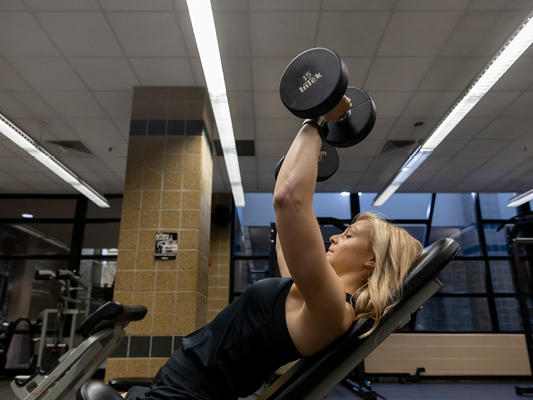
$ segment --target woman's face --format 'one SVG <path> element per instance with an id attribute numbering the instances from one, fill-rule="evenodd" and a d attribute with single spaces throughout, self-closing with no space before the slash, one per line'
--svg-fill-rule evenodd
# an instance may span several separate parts
<path id="1" fill-rule="evenodd" d="M 365 220 L 361 220 L 349 226 L 342 234 L 335 235 L 330 238 L 331 246 L 326 254 L 329 262 L 338 275 L 345 273 L 362 272 L 368 269 L 369 271 L 373 268 L 375 259 L 371 247 L 371 235 L 372 225 L 370 221 Z"/>

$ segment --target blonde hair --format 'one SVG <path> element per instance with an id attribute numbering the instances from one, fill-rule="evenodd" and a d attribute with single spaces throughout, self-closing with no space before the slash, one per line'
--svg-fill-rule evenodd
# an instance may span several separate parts
<path id="1" fill-rule="evenodd" d="M 377 327 L 384 315 L 391 311 L 401 298 L 403 281 L 409 271 L 411 266 L 421 253 L 423 249 L 422 244 L 410 235 L 406 230 L 393 225 L 385 221 L 375 214 L 366 212 L 357 216 L 354 222 L 365 220 L 370 222 L 372 226 L 370 245 L 375 256 L 375 266 L 366 283 L 353 294 L 352 301 L 355 311 L 355 320 L 366 318 L 374 318 L 374 323 L 371 329 L 359 338 L 363 338 L 370 335 Z"/>

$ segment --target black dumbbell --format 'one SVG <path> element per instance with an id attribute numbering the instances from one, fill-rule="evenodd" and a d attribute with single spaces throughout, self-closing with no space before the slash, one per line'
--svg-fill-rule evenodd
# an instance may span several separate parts
<path id="1" fill-rule="evenodd" d="M 321 182 L 326 180 L 335 174 L 339 166 L 339 157 L 338 150 L 324 141 L 320 150 L 318 161 L 318 165 L 317 182 Z M 275 179 L 277 180 L 278 175 L 285 158 L 284 155 L 277 164 L 275 168 Z"/>
<path id="2" fill-rule="evenodd" d="M 375 105 L 370 97 L 363 89 L 348 86 L 349 71 L 341 58 L 334 51 L 324 48 L 313 48 L 302 53 L 292 60 L 283 73 L 280 84 L 280 96 L 283 103 L 291 113 L 300 118 L 315 118 L 325 115 L 339 103 L 344 95 L 351 99 L 352 109 L 338 121 L 328 122 L 329 133 L 324 141 L 334 146 L 340 148 L 353 146 L 366 138 L 372 129 L 376 119 Z"/>

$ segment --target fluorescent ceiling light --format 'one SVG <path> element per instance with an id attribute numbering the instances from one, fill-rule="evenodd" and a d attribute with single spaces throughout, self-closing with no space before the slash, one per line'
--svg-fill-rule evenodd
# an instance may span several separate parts
<path id="1" fill-rule="evenodd" d="M 23 216 L 21 217 L 26 218 L 33 218 L 33 215 L 28 213 L 25 213 L 21 215 Z"/>
<path id="2" fill-rule="evenodd" d="M 345 196 L 349 196 L 350 194 L 350 193 L 345 191 L 340 193 L 342 194 L 340 195 Z"/>
<path id="3" fill-rule="evenodd" d="M 415 156 L 418 152 L 420 158 L 413 161 L 412 165 L 407 165 L 413 156 L 400 168 L 382 191 L 374 199 L 373 206 L 378 206 L 383 204 L 401 185 L 446 137 L 515 62 L 533 42 L 533 12 L 517 30 L 466 91 L 452 107 L 420 147 L 415 152 Z M 402 170 L 407 167 L 407 171 Z"/>
<path id="4" fill-rule="evenodd" d="M 532 200 L 533 200 L 533 189 L 530 190 L 524 193 L 518 195 L 514 197 L 509 200 L 508 207 L 517 207 L 523 204 Z"/>
<path id="5" fill-rule="evenodd" d="M 244 195 L 230 112 L 225 83 L 211 5 L 210 0 L 187 0 L 187 3 L 201 62 L 205 77 L 219 134 L 229 179 L 236 207 L 245 207 Z"/>
<path id="6" fill-rule="evenodd" d="M 67 251 L 70 251 L 70 247 L 64 242 L 51 236 L 44 233 L 30 226 L 23 224 L 13 224 L 11 226 L 21 231 L 29 234 L 54 245 Z"/>
<path id="7" fill-rule="evenodd" d="M 81 179 L 45 149 L 11 122 L 4 115 L 0 114 L 0 132 L 21 148 L 27 152 L 61 178 L 76 189 L 101 208 L 110 208 L 109 204 L 105 198 Z"/>

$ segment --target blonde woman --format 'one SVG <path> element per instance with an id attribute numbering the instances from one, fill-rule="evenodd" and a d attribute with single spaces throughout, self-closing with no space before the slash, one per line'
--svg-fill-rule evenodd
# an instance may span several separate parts
<path id="1" fill-rule="evenodd" d="M 312 202 L 316 182 L 318 157 L 322 139 L 318 127 L 313 123 L 304 123 L 291 146 L 278 177 L 274 194 L 274 204 L 278 234 L 278 257 L 282 278 L 264 279 L 251 286 L 234 302 L 221 312 L 210 324 L 183 338 L 181 348 L 173 354 L 156 376 L 149 391 L 141 399 L 175 400 L 180 399 L 234 399 L 251 395 L 259 388 L 267 376 L 281 366 L 299 358 L 312 355 L 325 348 L 349 329 L 356 319 L 366 317 L 374 318 L 374 330 L 381 318 L 395 302 L 403 279 L 412 263 L 421 252 L 422 246 L 406 232 L 383 221 L 372 214 L 362 214 L 343 234 L 332 236 L 330 250 L 325 254 L 323 239 L 313 211 Z M 328 121 L 338 119 L 351 107 L 350 100 L 345 97 L 334 110 L 323 118 Z"/>

